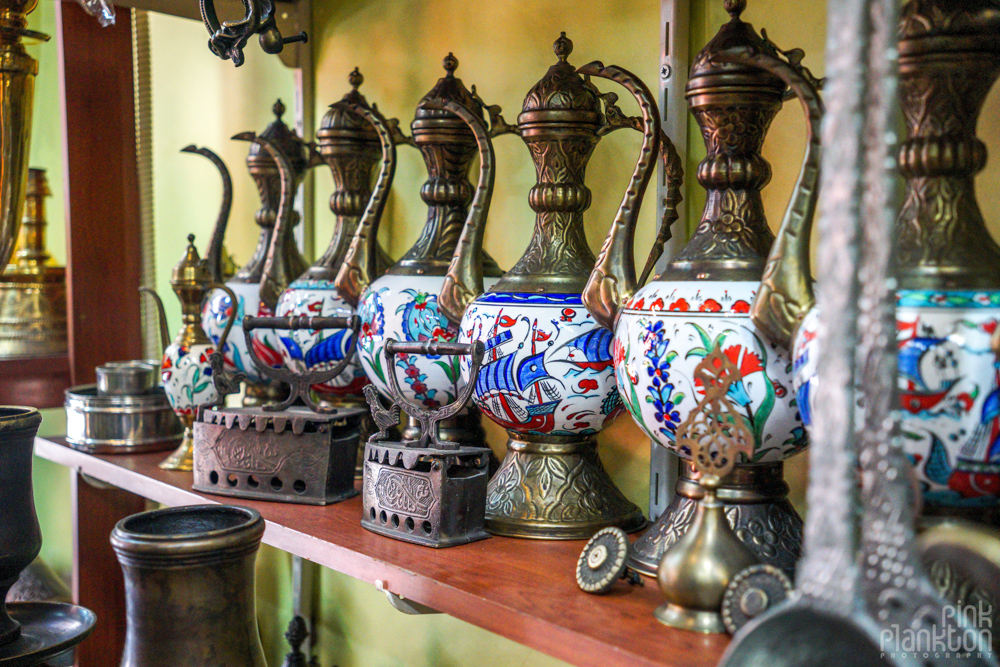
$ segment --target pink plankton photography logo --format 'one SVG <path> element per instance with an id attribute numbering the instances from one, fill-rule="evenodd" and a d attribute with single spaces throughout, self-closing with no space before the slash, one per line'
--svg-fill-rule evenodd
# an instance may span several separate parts
<path id="1" fill-rule="evenodd" d="M 959 606 L 949 605 L 943 606 L 941 622 L 930 628 L 913 629 L 894 624 L 880 632 L 880 646 L 882 657 L 896 660 L 941 658 L 948 659 L 959 658 L 980 659 L 992 657 L 993 635 L 993 607 L 981 601 L 976 605 Z"/>

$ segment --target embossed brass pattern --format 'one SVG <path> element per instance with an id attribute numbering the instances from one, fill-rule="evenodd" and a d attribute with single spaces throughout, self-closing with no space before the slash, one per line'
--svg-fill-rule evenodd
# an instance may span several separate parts
<path id="1" fill-rule="evenodd" d="M 894 272 L 902 289 L 997 289 L 1000 285 L 1000 248 L 988 233 L 975 197 L 974 178 L 987 162 L 986 145 L 976 137 L 977 120 L 984 102 L 1000 71 L 1000 7 L 993 0 L 921 0 L 907 3 L 902 12 L 900 35 L 900 96 L 907 127 L 907 139 L 899 148 L 899 168 L 906 180 L 906 195 L 896 223 Z"/>
<path id="2" fill-rule="evenodd" d="M 705 494 L 697 504 L 693 521 L 687 532 L 663 554 L 657 572 L 659 586 L 667 601 L 655 611 L 656 618 L 666 625 L 706 633 L 726 632 L 721 613 L 722 601 L 730 582 L 743 570 L 757 563 L 756 557 L 732 529 L 725 514 L 725 505 L 716 497 L 721 480 L 735 468 L 739 455 L 752 456 L 754 449 L 754 437 L 727 395 L 729 388 L 742 377 L 734 364 L 716 348 L 700 362 L 695 372 L 705 390 L 705 396 L 677 429 L 677 443 L 691 452 L 692 461 L 700 476 L 699 482 Z"/>
<path id="3" fill-rule="evenodd" d="M 428 179 L 421 188 L 421 197 L 428 207 L 427 219 L 418 240 L 387 273 L 401 275 L 445 275 L 458 243 L 473 195 L 473 187 L 468 178 L 472 162 L 477 153 L 476 139 L 466 123 L 452 112 L 441 108 L 441 101 L 453 101 L 483 117 L 481 104 L 454 74 L 459 60 L 449 53 L 442 63 L 447 74 L 420 100 L 411 126 L 412 144 L 420 150 L 428 170 Z M 484 252 L 482 259 L 484 276 L 499 276 L 503 273 L 491 257 Z"/>
<path id="4" fill-rule="evenodd" d="M 725 506 L 726 517 L 737 536 L 756 556 L 760 562 L 776 566 L 790 576 L 794 575 L 795 566 L 800 556 L 803 526 L 802 518 L 797 514 L 788 499 L 789 488 L 783 477 L 783 462 L 739 466 L 723 479 L 715 495 Z M 699 500 L 705 495 L 697 480 L 698 475 L 690 465 L 683 465 L 676 489 L 676 493 L 664 514 L 670 521 L 658 521 L 636 540 L 629 556 L 629 565 L 644 575 L 656 577 L 656 570 L 664 552 L 688 532 Z"/>
<path id="5" fill-rule="evenodd" d="M 0 357 L 40 356 L 66 353 L 67 347 L 67 327 L 65 269 L 54 265 L 45 245 L 45 228 L 47 224 L 44 199 L 50 195 L 44 169 L 29 169 L 25 211 L 14 261 L 0 277 Z"/>
<path id="6" fill-rule="evenodd" d="M 257 187 L 262 206 L 255 214 L 255 220 L 261 229 L 256 250 L 248 263 L 238 270 L 232 282 L 259 283 L 265 272 L 265 265 L 282 205 L 283 188 L 288 189 L 293 197 L 301 182 L 307 169 L 319 163 L 318 154 L 281 120 L 286 108 L 279 99 L 272 108 L 276 118 L 259 136 L 264 139 L 269 139 L 287 159 L 291 167 L 291 182 L 283 185 L 278 165 L 274 157 L 257 142 L 252 143 L 246 161 L 247 167 Z M 299 222 L 299 214 L 293 209 L 289 199 L 287 223 L 283 225 L 284 231 L 279 255 L 275 260 L 276 273 L 272 278 L 279 287 L 277 294 L 308 268 L 294 240 L 294 228 Z M 244 138 L 253 133 L 243 133 L 237 137 Z"/>
<path id="7" fill-rule="evenodd" d="M 344 259 L 370 196 L 372 171 L 383 154 L 378 135 L 366 118 L 352 109 L 356 107 L 373 108 L 358 90 L 365 79 L 356 67 L 348 77 L 352 89 L 342 99 L 332 104 L 324 116 L 317 131 L 317 151 L 330 169 L 335 184 L 328 204 L 335 217 L 334 232 L 327 250 L 300 279 L 333 281 Z M 381 276 L 393 263 L 383 248 L 375 242 L 376 262 L 374 277 Z M 386 122 L 387 126 L 395 127 L 399 122 L 394 119 Z M 362 257 L 361 264 L 366 265 L 367 261 Z"/>
<path id="8" fill-rule="evenodd" d="M 688 104 L 701 130 L 708 154 L 698 167 L 697 180 L 708 192 L 702 220 L 685 248 L 667 264 L 662 280 L 708 279 L 713 280 L 760 280 L 774 239 L 767 225 L 759 192 L 771 179 L 771 167 L 760 153 L 767 131 L 786 94 L 786 84 L 793 84 L 793 90 L 803 101 L 810 124 L 814 124 L 822 111 L 815 90 L 818 83 L 801 64 L 802 51 L 781 52 L 765 37 L 758 36 L 751 25 L 739 19 L 746 2 L 726 2 L 731 19 L 694 59 L 687 88 Z M 811 139 L 800 178 L 787 212 L 785 226 L 805 237 L 812 217 L 818 180 L 818 146 Z M 790 249 L 797 252 L 803 242 L 798 240 Z M 806 260 L 809 241 L 805 238 Z"/>

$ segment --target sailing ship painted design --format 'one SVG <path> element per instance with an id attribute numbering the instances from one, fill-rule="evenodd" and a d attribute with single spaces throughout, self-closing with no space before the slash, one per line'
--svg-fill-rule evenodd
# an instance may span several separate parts
<path id="1" fill-rule="evenodd" d="M 282 358 L 287 367 L 298 373 L 328 370 L 344 359 L 352 340 L 351 330 L 298 330 L 283 332 L 280 336 Z M 339 294 L 329 280 L 296 280 L 281 296 L 276 309 L 278 316 L 351 317 L 354 311 Z M 314 385 L 313 389 L 318 393 L 339 396 L 357 396 L 368 382 L 356 355 L 354 361 L 348 365 L 340 375 L 326 383 Z"/>
<path id="2" fill-rule="evenodd" d="M 901 290 L 897 292 L 898 383 L 900 428 L 904 447 L 914 466 L 928 505 L 947 506 L 983 506 L 996 504 L 1000 495 L 1000 370 L 990 343 L 1000 320 L 1000 292 Z M 818 312 L 814 308 L 800 326 L 795 349 L 795 386 L 805 418 L 809 414 L 811 387 L 816 383 L 815 350 L 815 322 Z"/>
<path id="3" fill-rule="evenodd" d="M 588 435 L 600 431 L 621 412 L 621 404 L 614 381 L 611 351 L 611 332 L 599 327 L 583 306 L 579 295 L 553 294 L 485 293 L 469 307 L 462 322 L 460 342 L 482 340 L 486 346 L 486 355 L 473 394 L 474 403 L 499 425 L 518 432 L 555 435 Z M 469 361 L 463 357 L 461 368 L 463 381 L 470 375 Z"/>

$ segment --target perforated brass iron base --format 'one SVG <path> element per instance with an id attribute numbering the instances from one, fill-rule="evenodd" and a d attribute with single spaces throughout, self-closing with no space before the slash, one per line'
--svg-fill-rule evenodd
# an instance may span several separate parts
<path id="1" fill-rule="evenodd" d="M 560 540 L 586 539 L 602 528 L 615 525 L 629 533 L 644 527 L 645 520 L 640 509 L 623 495 L 605 471 L 598 455 L 595 437 L 529 436 L 508 432 L 507 453 L 499 469 L 490 481 L 487 494 L 486 529 L 493 534 L 514 537 Z"/>
<path id="2" fill-rule="evenodd" d="M 791 577 L 800 554 L 803 522 L 787 499 L 788 487 L 783 478 L 783 463 L 738 465 L 732 473 L 724 478 L 717 497 L 727 506 L 726 515 L 737 535 L 763 563 L 776 566 Z M 644 575 L 655 577 L 660 559 L 667 548 L 687 532 L 693 518 L 696 500 L 701 498 L 702 491 L 694 479 L 694 473 L 689 465 L 683 465 L 676 487 L 675 497 L 653 526 L 634 543 L 628 565 Z"/>
<path id="3" fill-rule="evenodd" d="M 699 611 L 688 609 L 672 604 L 663 604 L 655 610 L 654 614 L 658 621 L 668 626 L 708 634 L 721 634 L 726 632 L 721 614 L 716 612 Z"/>

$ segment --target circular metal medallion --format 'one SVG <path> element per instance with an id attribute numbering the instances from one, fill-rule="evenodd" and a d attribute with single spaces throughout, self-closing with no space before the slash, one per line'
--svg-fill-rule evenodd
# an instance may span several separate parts
<path id="1" fill-rule="evenodd" d="M 721 604 L 721 613 L 724 625 L 730 634 L 734 634 L 750 621 L 787 598 L 794 589 L 790 580 L 779 568 L 765 564 L 757 564 L 742 570 L 728 585 Z"/>
<path id="2" fill-rule="evenodd" d="M 583 550 L 578 561 L 576 571 L 576 579 L 579 586 L 585 592 L 598 594 L 607 592 L 618 580 L 622 578 L 626 568 L 625 564 L 629 553 L 629 541 L 624 531 L 614 526 L 598 531 L 589 541 Z"/>

